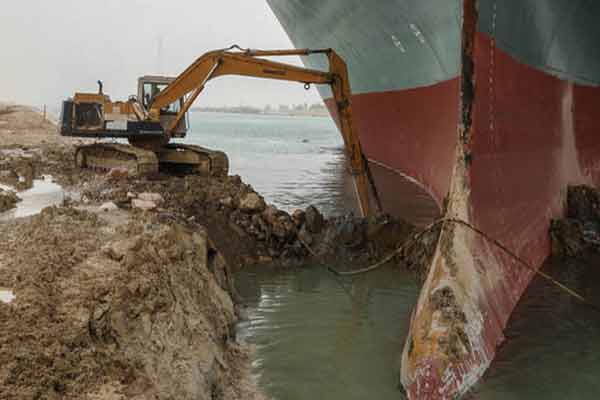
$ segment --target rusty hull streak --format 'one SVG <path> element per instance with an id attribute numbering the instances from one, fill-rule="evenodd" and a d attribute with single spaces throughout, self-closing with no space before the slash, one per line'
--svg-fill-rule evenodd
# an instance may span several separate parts
<path id="1" fill-rule="evenodd" d="M 484 286 L 494 285 L 493 271 L 480 275 L 476 265 L 482 263 L 481 258 L 475 262 L 473 251 L 478 239 L 471 232 L 456 225 L 447 223 L 443 227 L 427 278 L 421 292 L 411 323 L 411 327 L 402 357 L 401 379 L 410 399 L 451 399 L 466 392 L 484 373 L 492 359 L 483 337 L 485 318 L 479 306 L 486 302 Z M 475 132 L 471 131 L 474 96 L 473 55 L 478 15 L 476 0 L 464 0 L 462 73 L 461 80 L 461 121 L 458 131 L 459 139 L 446 216 L 469 221 L 469 198 L 470 190 L 468 170 L 471 162 L 470 141 Z"/>

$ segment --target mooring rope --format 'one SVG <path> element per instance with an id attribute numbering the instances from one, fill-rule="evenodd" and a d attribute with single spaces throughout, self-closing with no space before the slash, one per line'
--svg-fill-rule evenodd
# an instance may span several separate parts
<path id="1" fill-rule="evenodd" d="M 550 275 L 531 265 L 512 251 L 498 240 L 491 237 L 481 230 L 463 220 L 455 218 L 443 218 L 435 221 L 419 232 L 407 241 L 376 263 L 364 268 L 351 271 L 340 271 L 328 265 L 327 269 L 337 276 L 354 276 L 371 272 L 385 265 L 398 255 L 416 243 L 418 239 L 425 235 L 444 223 L 451 223 L 463 226 L 471 230 L 482 237 L 487 241 L 493 244 L 508 255 L 515 260 L 522 266 L 532 271 L 563 291 L 598 312 L 600 312 L 600 307 L 589 301 L 582 295 L 558 281 Z M 315 257 L 319 255 L 306 243 L 299 238 L 300 243 Z"/>

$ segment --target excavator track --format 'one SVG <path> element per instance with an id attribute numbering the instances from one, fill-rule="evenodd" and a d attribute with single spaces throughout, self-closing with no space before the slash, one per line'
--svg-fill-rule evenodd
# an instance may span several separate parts
<path id="1" fill-rule="evenodd" d="M 170 144 L 158 147 L 154 151 L 130 145 L 114 143 L 97 143 L 78 147 L 76 151 L 76 163 L 79 168 L 86 168 L 106 171 L 114 169 L 126 170 L 130 176 L 139 176 L 156 173 L 160 170 L 170 172 L 208 176 L 222 177 L 228 175 L 229 162 L 227 156 L 224 152 L 211 150 L 200 146 L 179 144 Z"/>
<path id="2" fill-rule="evenodd" d="M 95 144 L 81 146 L 77 148 L 75 156 L 76 163 L 79 168 L 88 168 L 98 170 L 126 169 L 130 176 L 139 176 L 158 172 L 159 168 L 159 162 L 155 152 L 124 144 L 112 143 L 97 143 Z"/>
<path id="3" fill-rule="evenodd" d="M 188 168 L 189 173 L 206 176 L 222 177 L 227 175 L 229 171 L 229 161 L 227 156 L 224 152 L 205 148 L 200 146 L 175 143 L 171 143 L 157 150 L 157 154 L 161 167 Z"/>

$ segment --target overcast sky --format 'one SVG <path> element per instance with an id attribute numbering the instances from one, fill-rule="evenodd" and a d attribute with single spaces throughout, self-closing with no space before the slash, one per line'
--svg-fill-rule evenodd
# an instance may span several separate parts
<path id="1" fill-rule="evenodd" d="M 259 48 L 290 48 L 292 44 L 264 0 L 19 0 L 3 2 L 0 17 L 0 101 L 4 100 L 39 106 L 46 104 L 52 109 L 57 109 L 62 99 L 70 96 L 76 91 L 97 91 L 97 79 L 103 80 L 105 91 L 114 100 L 125 99 L 136 91 L 137 77 L 146 74 L 161 74 L 176 75 L 204 52 L 236 43 L 244 47 Z M 212 81 L 194 105 L 255 105 L 300 103 L 320 101 L 315 89 L 306 92 L 300 84 L 234 77 L 226 77 Z"/>

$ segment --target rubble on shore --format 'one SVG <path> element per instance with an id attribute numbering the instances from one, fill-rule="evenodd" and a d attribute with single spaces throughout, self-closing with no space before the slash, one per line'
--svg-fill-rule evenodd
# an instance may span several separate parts
<path id="1" fill-rule="evenodd" d="M 10 190 L 5 190 L 0 187 L 0 213 L 7 211 L 15 207 L 17 203 L 21 201 L 21 200 L 14 191 Z"/>
<path id="2" fill-rule="evenodd" d="M 415 229 L 412 225 L 385 215 L 366 219 L 349 215 L 327 219 L 313 206 L 289 213 L 267 203 L 251 186 L 244 183 L 239 176 L 219 177 L 188 176 L 180 177 L 159 175 L 151 178 L 123 178 L 116 180 L 97 181 L 93 184 L 83 186 L 82 201 L 90 203 L 102 203 L 111 202 L 122 208 L 136 212 L 153 211 L 164 217 L 182 221 L 194 221 L 206 227 L 210 236 L 223 251 L 230 264 L 236 268 L 259 263 L 276 263 L 285 267 L 302 265 L 316 254 L 320 261 L 329 261 L 345 265 L 375 261 L 384 254 L 392 250 Z"/>
<path id="3" fill-rule="evenodd" d="M 74 147 L 69 145 L 55 145 L 42 148 L 18 147 L 11 149 L 17 156 L 5 159 L 0 164 L 14 176 L 23 165 L 28 165 L 28 182 L 48 174 L 66 189 L 80 194 L 80 200 L 66 199 L 65 203 L 71 206 L 83 205 L 97 207 L 102 210 L 122 209 L 135 214 L 155 213 L 165 220 L 198 223 L 206 228 L 211 238 L 221 250 L 234 270 L 253 264 L 275 263 L 284 267 L 299 266 L 316 257 L 319 261 L 334 264 L 343 269 L 374 262 L 396 248 L 415 231 L 415 226 L 386 215 L 364 218 L 350 214 L 326 219 L 314 206 L 288 213 L 266 202 L 264 198 L 238 176 L 214 177 L 191 175 L 181 177 L 161 173 L 146 177 L 129 177 L 125 174 L 97 173 L 76 168 L 74 160 Z M 404 261 L 414 265 L 420 251 Z"/>

